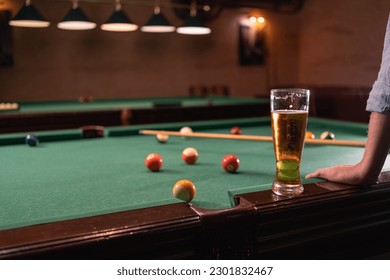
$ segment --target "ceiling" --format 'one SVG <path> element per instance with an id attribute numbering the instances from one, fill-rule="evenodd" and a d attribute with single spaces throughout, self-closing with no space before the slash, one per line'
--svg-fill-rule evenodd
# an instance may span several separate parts
<path id="1" fill-rule="evenodd" d="M 211 20 L 217 17 L 222 9 L 227 8 L 255 8 L 269 10 L 279 13 L 294 13 L 299 12 L 302 8 L 305 0 L 197 0 L 196 3 L 198 7 L 207 6 L 211 8 L 208 10 L 198 9 L 198 15 L 207 20 Z M 192 0 L 170 0 L 178 17 L 183 19 L 188 16 L 189 12 L 188 8 Z"/>

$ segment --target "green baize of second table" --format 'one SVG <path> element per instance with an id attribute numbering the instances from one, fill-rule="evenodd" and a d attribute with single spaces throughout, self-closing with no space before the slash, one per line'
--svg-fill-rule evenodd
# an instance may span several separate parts
<path id="1" fill-rule="evenodd" d="M 69 112 L 92 111 L 118 110 L 123 108 L 140 109 L 148 109 L 152 108 L 157 104 L 161 105 L 178 104 L 183 107 L 196 106 L 208 106 L 210 101 L 214 105 L 223 105 L 252 104 L 268 102 L 268 99 L 236 97 L 228 97 L 212 96 L 208 98 L 198 97 L 182 97 L 148 98 L 137 98 L 115 99 L 97 99 L 90 102 L 80 102 L 76 100 L 51 101 L 33 102 L 19 102 L 19 110 L 15 111 L 11 111 L 3 112 L 8 114 L 31 113 L 50 113 Z"/>

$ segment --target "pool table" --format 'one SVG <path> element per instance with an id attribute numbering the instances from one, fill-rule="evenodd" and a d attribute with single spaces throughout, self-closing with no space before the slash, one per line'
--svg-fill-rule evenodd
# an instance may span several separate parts
<path id="1" fill-rule="evenodd" d="M 0 133 L 7 133 L 22 132 L 34 130 L 52 130 L 77 128 L 87 125 L 116 126 L 122 125 L 173 122 L 178 120 L 185 121 L 219 119 L 254 117 L 268 114 L 269 108 L 269 99 L 222 96 L 194 97 L 139 98 L 117 99 L 92 99 L 87 102 L 82 102 L 75 100 L 36 102 L 19 102 L 17 110 L 0 110 Z"/>
<path id="2" fill-rule="evenodd" d="M 141 129 L 179 130 L 183 125 L 191 126 L 195 132 L 229 133 L 231 126 L 241 126 L 244 135 L 271 135 L 269 117 L 136 125 L 105 128 L 104 133 L 95 138 L 87 138 L 81 129 L 36 132 L 41 142 L 38 147 L 30 147 L 24 143 L 25 133 L 0 134 L 2 162 L 0 170 L 0 258 L 5 259 L 349 259 L 376 258 L 390 251 L 389 233 L 390 225 L 390 161 L 387 160 L 378 184 L 358 187 L 332 183 L 317 179 L 304 180 L 305 191 L 302 195 L 292 198 L 278 197 L 270 191 L 275 171 L 273 146 L 271 142 L 197 138 L 170 137 L 167 143 L 159 143 L 153 136 L 138 134 Z M 318 168 L 336 164 L 357 162 L 361 157 L 365 148 L 305 144 L 301 168 L 302 176 Z M 326 130 L 332 131 L 338 139 L 365 141 L 367 125 L 313 118 L 309 118 L 308 129 L 317 135 Z M 176 181 L 186 178 L 193 181 L 198 193 L 190 204 L 172 197 L 172 188 Z M 221 166 L 221 158 L 228 153 L 236 154 L 242 163 L 236 174 L 226 173 Z M 145 157 L 152 152 L 159 153 L 165 162 L 159 172 L 149 171 L 144 164 Z M 193 165 L 184 164 L 180 153 L 187 147 L 195 147 L 199 152 L 198 161 Z"/>

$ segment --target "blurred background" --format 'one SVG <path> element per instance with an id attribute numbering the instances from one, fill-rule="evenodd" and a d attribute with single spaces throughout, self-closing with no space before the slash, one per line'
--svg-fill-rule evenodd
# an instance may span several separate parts
<path id="1" fill-rule="evenodd" d="M 33 4 L 50 24 L 48 28 L 31 28 L 8 26 L 9 22 L 26 2 L 22 0 L 0 0 L 1 22 L 1 33 L 0 100 L 8 102 L 54 100 L 76 100 L 79 96 L 90 95 L 97 99 L 118 98 L 188 96 L 190 86 L 204 86 L 225 85 L 231 96 L 250 97 L 267 97 L 270 88 L 289 86 L 302 86 L 329 92 L 346 92 L 358 95 L 367 92 L 375 80 L 379 69 L 385 31 L 390 9 L 390 0 L 335 0 L 223 1 L 196 1 L 197 12 L 212 33 L 204 35 L 190 35 L 174 33 L 145 33 L 139 29 L 129 32 L 116 32 L 104 31 L 99 28 L 113 13 L 115 0 L 97 0 L 79 1 L 78 5 L 97 27 L 91 30 L 62 30 L 57 28 L 57 23 L 61 21 L 73 4 L 69 0 L 32 0 Z M 134 1 L 122 0 L 122 9 L 132 21 L 140 27 L 145 24 L 153 13 L 156 1 L 150 0 Z M 179 1 L 161 0 L 159 4 L 163 14 L 175 27 L 182 26 L 192 1 Z"/>

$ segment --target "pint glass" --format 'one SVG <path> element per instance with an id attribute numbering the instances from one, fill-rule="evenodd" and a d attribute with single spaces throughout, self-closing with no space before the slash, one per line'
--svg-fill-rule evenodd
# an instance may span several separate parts
<path id="1" fill-rule="evenodd" d="M 310 91 L 305 89 L 272 89 L 270 97 L 271 111 L 271 122 L 276 165 L 276 172 L 272 188 L 273 192 L 278 195 L 285 196 L 294 196 L 303 193 L 303 186 L 300 177 L 300 166 L 303 149 L 308 117 Z"/>

